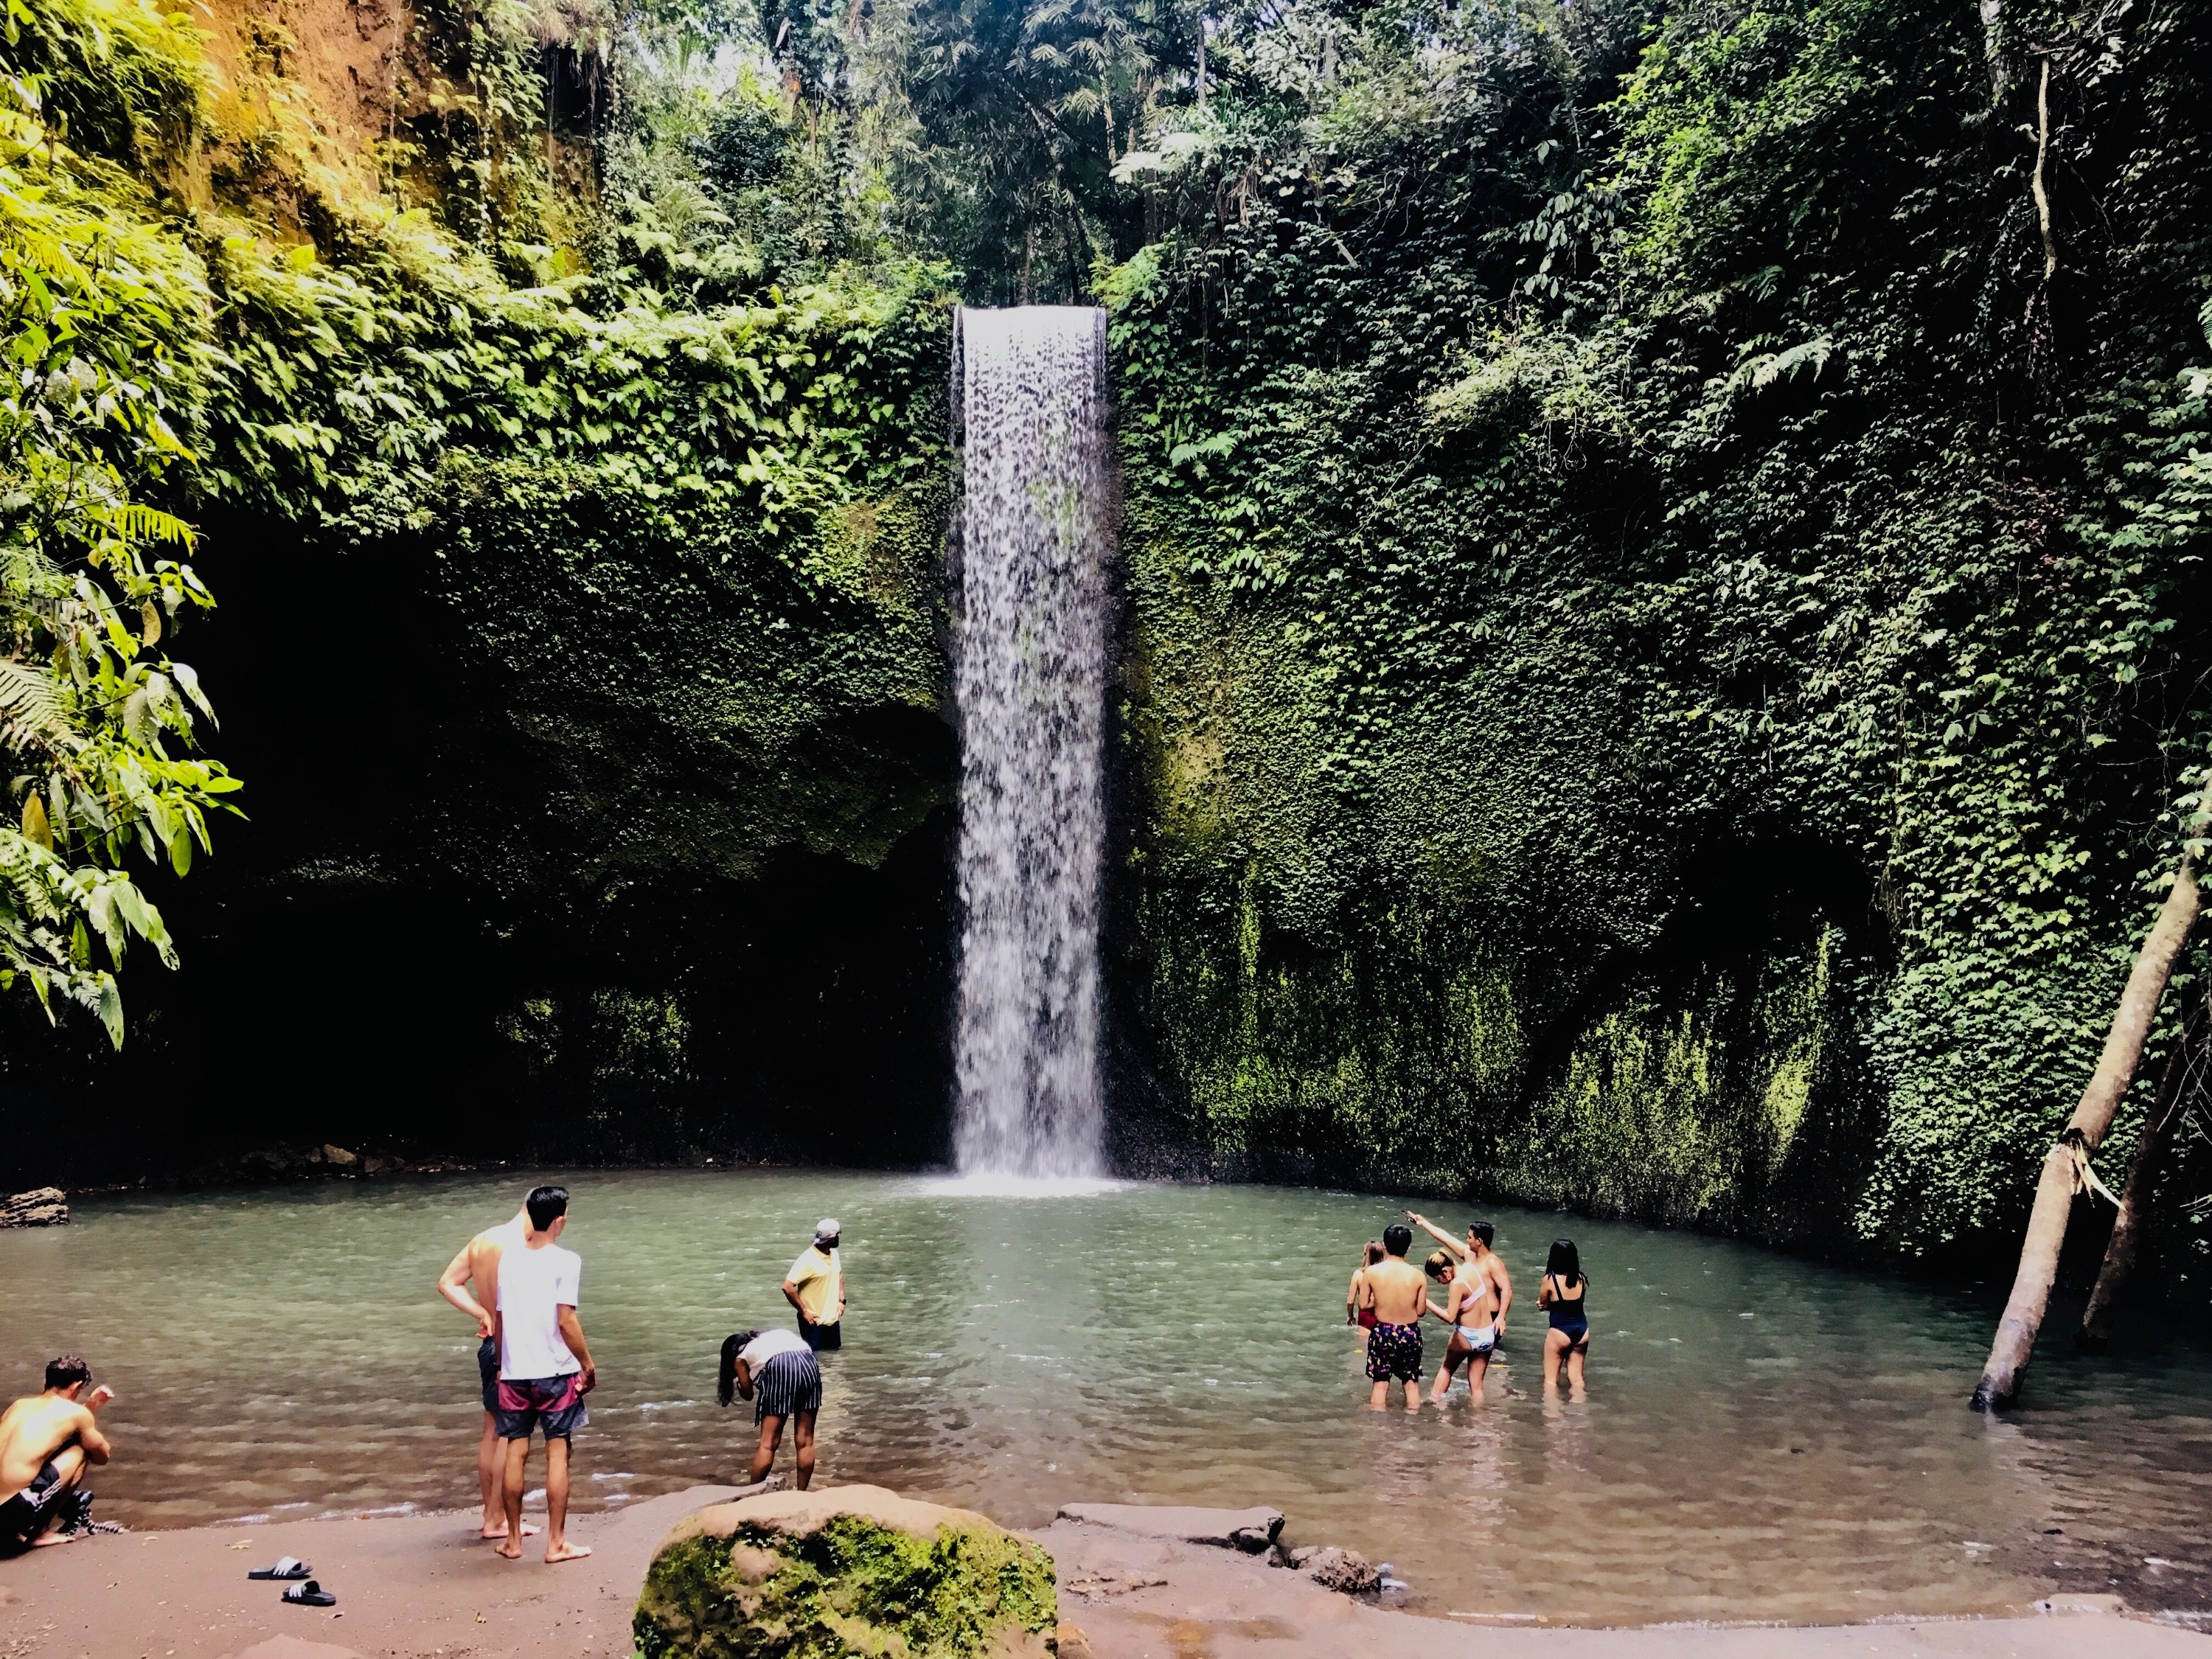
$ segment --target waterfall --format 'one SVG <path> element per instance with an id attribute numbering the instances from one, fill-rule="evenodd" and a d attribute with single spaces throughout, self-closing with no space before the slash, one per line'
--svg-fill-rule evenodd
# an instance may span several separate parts
<path id="1" fill-rule="evenodd" d="M 963 458 L 956 585 L 956 693 L 963 744 L 958 882 L 963 911 L 957 1028 L 957 1156 L 962 1174 L 1079 1178 L 1103 1171 L 1103 1114 L 1097 1072 L 1099 883 L 1104 827 L 1102 783 L 1107 605 L 1105 576 L 1113 525 L 1106 426 L 1104 313 L 1086 307 L 1026 307 L 960 312 L 954 371 L 954 434 Z"/>

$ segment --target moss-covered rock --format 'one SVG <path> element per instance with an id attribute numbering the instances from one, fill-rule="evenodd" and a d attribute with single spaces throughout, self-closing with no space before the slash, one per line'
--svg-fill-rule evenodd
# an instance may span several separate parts
<path id="1" fill-rule="evenodd" d="M 904 1498 L 878 1486 L 857 1486 L 808 1492 L 775 1493 L 707 1509 L 684 1521 L 663 1541 L 648 1571 L 633 1623 L 639 1650 L 648 1659 L 679 1655 L 684 1659 L 824 1659 L 851 1654 L 894 1659 L 1036 1659 L 1055 1653 L 1056 1589 L 1052 1559 L 1040 1547 L 973 1512 Z"/>

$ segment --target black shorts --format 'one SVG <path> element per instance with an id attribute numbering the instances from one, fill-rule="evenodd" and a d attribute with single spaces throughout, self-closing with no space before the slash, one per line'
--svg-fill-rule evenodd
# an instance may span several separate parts
<path id="1" fill-rule="evenodd" d="M 842 1321 L 824 1324 L 817 1324 L 810 1322 L 801 1316 L 799 1321 L 799 1333 L 812 1350 L 818 1352 L 836 1352 L 842 1349 Z"/>
<path id="2" fill-rule="evenodd" d="M 755 1380 L 757 1425 L 769 1417 L 788 1418 L 799 1413 L 818 1413 L 822 1398 L 821 1370 L 812 1353 L 795 1352 L 776 1353 L 763 1362 Z"/>
<path id="3" fill-rule="evenodd" d="M 481 1339 L 477 1352 L 483 1408 L 488 1413 L 496 1413 L 499 1408 L 498 1393 L 500 1352 L 500 1343 L 495 1336 Z"/>
<path id="4" fill-rule="evenodd" d="M 30 1485 L 0 1504 L 0 1547 L 27 1545 L 44 1530 L 50 1516 L 65 1493 L 65 1486 L 53 1463 L 49 1460 L 40 1470 Z"/>

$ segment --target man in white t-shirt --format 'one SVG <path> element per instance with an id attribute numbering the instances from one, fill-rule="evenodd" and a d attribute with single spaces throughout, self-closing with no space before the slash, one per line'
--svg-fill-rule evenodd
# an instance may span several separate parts
<path id="1" fill-rule="evenodd" d="M 780 1328 L 740 1332 L 725 1340 L 717 1395 L 723 1407 L 731 1404 L 732 1391 L 755 1402 L 758 1437 L 749 1479 L 754 1484 L 766 1479 L 779 1449 L 785 1421 L 793 1424 L 798 1490 L 808 1488 L 815 1465 L 815 1425 L 822 1398 L 822 1375 L 813 1351 L 801 1337 Z"/>
<path id="2" fill-rule="evenodd" d="M 581 1258 L 555 1243 L 565 1228 L 569 1195 L 562 1186 L 540 1186 L 524 1202 L 527 1223 L 522 1249 L 503 1251 L 498 1271 L 498 1328 L 501 1357 L 496 1417 L 506 1454 L 502 1494 L 507 1531 L 495 1547 L 509 1559 L 521 1555 L 521 1504 L 527 1455 L 532 1433 L 542 1428 L 547 1444 L 548 1540 L 544 1559 L 550 1564 L 580 1558 L 592 1553 L 564 1538 L 570 1486 L 570 1437 L 588 1420 L 583 1398 L 596 1384 L 596 1370 L 577 1315 Z"/>
<path id="3" fill-rule="evenodd" d="M 833 1218 L 825 1218 L 817 1224 L 811 1245 L 797 1258 L 781 1290 L 798 1313 L 799 1333 L 810 1348 L 818 1352 L 836 1352 L 842 1347 L 841 1322 L 847 1301 L 839 1250 L 840 1223 Z"/>
<path id="4" fill-rule="evenodd" d="M 483 1418 L 478 1450 L 478 1469 L 483 1504 L 482 1538 L 491 1540 L 507 1536 L 503 1496 L 505 1449 L 498 1432 L 496 1414 L 500 1361 L 497 1276 L 501 1253 L 508 1248 L 521 1249 L 529 1224 L 526 1212 L 520 1207 L 511 1220 L 476 1234 L 453 1259 L 438 1282 L 439 1293 L 456 1309 L 477 1321 L 479 1340 L 477 1357 Z M 526 1525 L 526 1536 L 538 1529 Z"/>

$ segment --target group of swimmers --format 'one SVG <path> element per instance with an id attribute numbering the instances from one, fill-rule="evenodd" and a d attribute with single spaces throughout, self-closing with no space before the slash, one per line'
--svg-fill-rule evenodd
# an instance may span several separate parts
<path id="1" fill-rule="evenodd" d="M 1410 1210 L 1407 1218 L 1442 1245 L 1417 1269 L 1407 1259 L 1413 1237 L 1410 1227 L 1395 1223 L 1368 1244 L 1347 1292 L 1346 1322 L 1366 1329 L 1365 1364 L 1373 1409 L 1385 1408 L 1391 1382 L 1401 1382 L 1407 1411 L 1420 1410 L 1424 1349 L 1421 1318 L 1432 1313 L 1451 1333 L 1430 1401 L 1441 1407 L 1462 1364 L 1467 1369 L 1470 1399 L 1482 1400 L 1489 1364 L 1498 1352 L 1515 1295 L 1510 1273 L 1493 1248 L 1494 1227 L 1486 1220 L 1471 1223 L 1464 1243 Z M 1572 1239 L 1553 1240 L 1539 1288 L 1539 1307 L 1548 1316 L 1544 1352 L 1545 1395 L 1555 1397 L 1563 1370 L 1573 1401 L 1585 1398 L 1584 1364 L 1589 1347 L 1588 1285 Z M 1428 1295 L 1431 1280 L 1445 1287 L 1448 1301 L 1441 1307 Z"/>
<path id="2" fill-rule="evenodd" d="M 566 1538 L 573 1435 L 589 1421 L 586 1399 L 599 1378 L 578 1313 L 582 1260 L 556 1243 L 566 1225 L 570 1200 L 566 1188 L 548 1185 L 532 1189 L 516 1216 L 471 1238 L 437 1281 L 441 1296 L 477 1323 L 480 1395 L 484 1415 L 477 1459 L 483 1506 L 481 1536 L 506 1558 L 520 1559 L 522 1539 L 535 1531 L 520 1516 L 526 1462 L 532 1437 L 542 1433 L 546 1447 L 547 1539 L 544 1559 L 550 1564 L 578 1559 L 592 1552 Z M 757 1484 L 769 1474 L 787 1422 L 793 1431 L 796 1486 L 807 1488 L 815 1466 L 815 1426 L 823 1393 L 817 1352 L 839 1349 L 846 1299 L 837 1220 L 824 1218 L 781 1287 L 796 1313 L 797 1330 L 748 1330 L 731 1335 L 722 1346 L 717 1397 L 726 1407 L 736 1395 L 755 1403 L 757 1437 L 749 1479 Z"/>
<path id="3" fill-rule="evenodd" d="M 483 1537 L 509 1559 L 521 1557 L 524 1476 L 532 1439 L 541 1433 L 546 1443 L 547 1563 L 580 1559 L 591 1552 L 565 1537 L 573 1434 L 589 1420 L 585 1401 L 599 1377 L 579 1316 L 581 1257 L 560 1245 L 571 1200 L 565 1187 L 535 1187 L 514 1218 L 471 1237 L 438 1279 L 439 1294 L 476 1322 L 483 1429 L 477 1452 Z M 1347 1292 L 1346 1321 L 1364 1329 L 1370 1407 L 1384 1409 L 1391 1382 L 1401 1383 L 1407 1411 L 1422 1407 L 1423 1317 L 1439 1317 L 1451 1333 L 1430 1401 L 1441 1406 L 1463 1364 L 1471 1398 L 1480 1401 L 1515 1297 L 1490 1222 L 1473 1222 L 1463 1243 L 1417 1213 L 1407 1217 L 1442 1246 L 1418 1269 L 1407 1260 L 1413 1232 L 1397 1223 L 1369 1244 Z M 748 1479 L 757 1484 L 770 1473 L 787 1423 L 793 1430 L 796 1486 L 807 1488 L 816 1464 L 815 1428 L 823 1395 L 818 1353 L 839 1349 L 847 1298 L 837 1220 L 824 1218 L 781 1287 L 796 1316 L 796 1328 L 741 1330 L 723 1342 L 716 1394 L 724 1407 L 736 1395 L 755 1403 L 757 1437 Z M 66 1354 L 47 1364 L 44 1393 L 16 1401 L 0 1414 L 0 1550 L 50 1543 L 94 1528 L 82 1482 L 88 1468 L 106 1463 L 112 1449 L 95 1421 L 114 1391 L 94 1386 L 84 1359 Z M 1549 1322 L 1544 1346 L 1544 1392 L 1555 1396 L 1563 1370 L 1574 1400 L 1584 1397 L 1588 1283 L 1571 1239 L 1553 1241 L 1538 1294 Z M 1446 1290 L 1443 1306 L 1429 1297 L 1431 1280 Z"/>

